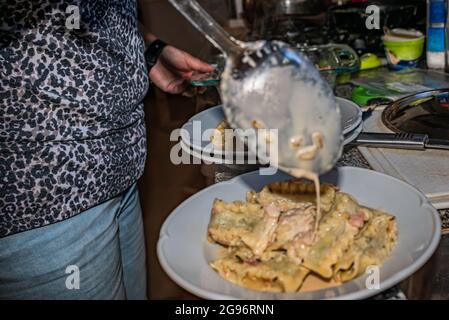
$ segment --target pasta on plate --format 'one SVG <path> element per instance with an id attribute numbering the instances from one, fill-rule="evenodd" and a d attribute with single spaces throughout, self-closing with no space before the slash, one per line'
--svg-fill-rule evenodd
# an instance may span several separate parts
<path id="1" fill-rule="evenodd" d="M 314 184 L 301 180 L 268 184 L 259 192 L 252 191 L 247 193 L 246 202 L 238 201 L 229 203 L 216 199 L 213 204 L 208 230 L 208 240 L 226 248 L 226 254 L 210 264 L 222 277 L 240 286 L 256 290 L 272 292 L 298 292 L 308 276 L 315 275 L 325 280 L 340 283 L 349 281 L 365 273 L 366 268 L 373 265 L 381 265 L 390 254 L 397 240 L 397 229 L 395 217 L 382 211 L 361 206 L 351 195 L 341 192 L 333 185 L 325 184 L 320 187 L 321 203 L 321 218 L 316 229 L 317 207 Z"/>

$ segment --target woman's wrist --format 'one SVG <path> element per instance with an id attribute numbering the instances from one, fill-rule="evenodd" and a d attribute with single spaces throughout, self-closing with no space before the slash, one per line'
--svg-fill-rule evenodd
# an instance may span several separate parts
<path id="1" fill-rule="evenodd" d="M 145 50 L 149 48 L 148 47 L 152 44 L 151 43 L 158 39 L 156 36 L 151 33 L 147 33 L 142 37 L 144 38 L 145 46 Z"/>

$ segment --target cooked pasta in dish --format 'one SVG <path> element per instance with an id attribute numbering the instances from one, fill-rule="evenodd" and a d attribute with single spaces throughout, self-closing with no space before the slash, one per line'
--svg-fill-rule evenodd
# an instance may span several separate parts
<path id="1" fill-rule="evenodd" d="M 216 199 L 213 204 L 208 231 L 208 239 L 227 248 L 225 256 L 212 262 L 211 266 L 224 278 L 240 286 L 256 290 L 274 292 L 295 292 L 300 290 L 302 285 L 308 276 L 314 275 L 326 280 L 340 283 L 349 281 L 365 273 L 367 267 L 382 264 L 394 248 L 397 238 L 397 228 L 394 216 L 381 211 L 361 206 L 354 197 L 340 191 L 333 185 L 325 184 L 320 187 L 321 203 L 321 218 L 316 229 L 317 209 L 314 184 L 302 180 L 269 184 L 258 192 L 247 192 L 246 202 L 238 201 L 229 203 Z"/>
<path id="2" fill-rule="evenodd" d="M 226 136 L 225 133 L 227 129 L 231 129 L 227 122 L 223 120 L 217 126 L 214 130 L 213 133 L 210 138 L 211 141 L 216 148 L 221 149 L 225 148 L 225 140 Z"/>

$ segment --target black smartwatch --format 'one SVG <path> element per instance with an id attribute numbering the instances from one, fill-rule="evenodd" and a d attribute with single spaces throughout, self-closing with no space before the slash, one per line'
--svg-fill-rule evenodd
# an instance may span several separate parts
<path id="1" fill-rule="evenodd" d="M 153 41 L 152 41 L 145 51 L 145 57 L 148 69 L 148 73 L 152 68 L 157 62 L 157 61 L 163 50 L 167 45 L 166 43 L 161 40 L 157 39 Z"/>

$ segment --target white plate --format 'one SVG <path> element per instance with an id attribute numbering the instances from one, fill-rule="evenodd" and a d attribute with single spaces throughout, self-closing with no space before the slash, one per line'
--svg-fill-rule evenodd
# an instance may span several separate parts
<path id="1" fill-rule="evenodd" d="M 322 177 L 322 181 L 333 183 L 343 191 L 352 194 L 364 205 L 385 210 L 396 216 L 398 227 L 398 243 L 390 256 L 380 269 L 380 289 L 369 289 L 365 286 L 367 274 L 337 287 L 310 292 L 288 293 L 267 293 L 246 289 L 233 284 L 220 277 L 207 263 L 217 257 L 218 246 L 208 243 L 206 236 L 212 203 L 215 198 L 220 198 L 226 201 L 244 200 L 246 191 L 259 190 L 267 183 L 289 179 L 289 176 L 281 172 L 271 176 L 260 176 L 258 171 L 247 173 L 227 182 L 219 183 L 209 187 L 189 198 L 173 211 L 163 224 L 157 247 L 157 254 L 162 267 L 171 278 L 179 285 L 197 296 L 208 299 L 360 299 L 372 296 L 397 284 L 417 271 L 432 255 L 439 243 L 441 231 L 441 224 L 438 212 L 421 193 L 411 186 L 395 178 L 374 171 L 351 167 L 342 167 Z"/>
<path id="2" fill-rule="evenodd" d="M 357 104 L 350 100 L 338 97 L 336 97 L 338 103 L 340 107 L 341 116 L 342 118 L 342 122 L 343 134 L 346 135 L 350 132 L 357 128 L 362 122 L 362 109 Z"/>
<path id="3" fill-rule="evenodd" d="M 199 152 L 190 147 L 185 144 L 183 140 L 182 139 L 179 143 L 183 151 L 190 155 L 207 163 L 222 164 L 234 164 L 235 162 L 232 157 L 227 159 L 224 155 L 219 155 L 204 153 Z"/>
<path id="4" fill-rule="evenodd" d="M 343 145 L 345 146 L 350 143 L 354 141 L 359 135 L 363 130 L 363 122 L 361 122 L 358 127 L 354 130 L 348 133 L 344 136 L 344 140 Z"/>
<path id="5" fill-rule="evenodd" d="M 238 153 L 232 154 L 233 153 L 219 154 L 215 152 L 211 153 L 207 152 L 208 149 L 203 149 L 203 151 L 200 151 L 188 146 L 181 138 L 180 145 L 183 151 L 190 155 L 207 163 L 224 164 L 237 164 L 233 159 L 235 155 L 239 155 Z M 354 141 L 363 130 L 363 122 L 361 122 L 357 128 L 353 131 L 348 133 L 344 136 L 344 140 L 343 144 L 344 146 Z M 241 153 L 242 157 L 248 156 L 248 154 Z M 247 163 L 246 159 L 245 162 L 240 164 L 246 165 Z"/>
<path id="6" fill-rule="evenodd" d="M 201 112 L 192 117 L 182 128 L 181 134 L 181 138 L 185 145 L 193 149 L 198 152 L 202 152 L 204 151 L 208 153 L 214 152 L 215 156 L 227 155 L 231 152 L 216 148 L 211 144 L 209 136 L 204 134 L 206 130 L 210 130 L 215 129 L 218 125 L 225 117 L 221 105 L 219 105 Z M 337 97 L 337 103 L 339 104 L 342 117 L 343 134 L 346 135 L 359 126 L 362 121 L 362 112 L 360 107 L 352 101 L 342 98 Z M 194 125 L 201 127 L 194 135 Z M 236 152 L 232 152 L 230 153 L 243 154 L 247 152 L 241 151 Z"/>

